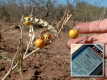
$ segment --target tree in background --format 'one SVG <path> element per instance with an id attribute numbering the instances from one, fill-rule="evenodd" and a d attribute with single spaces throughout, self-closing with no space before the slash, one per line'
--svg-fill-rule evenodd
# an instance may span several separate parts
<path id="1" fill-rule="evenodd" d="M 101 19 L 106 17 L 106 15 L 104 15 L 107 14 L 107 9 L 102 7 L 98 7 L 91 5 L 90 5 L 86 3 L 81 2 L 83 3 L 78 3 L 74 11 L 75 16 L 74 17 L 75 20 L 82 21 L 89 21 Z M 105 12 L 105 14 L 103 13 Z"/>
<path id="2" fill-rule="evenodd" d="M 66 6 L 65 4 L 57 4 L 57 0 L 26 0 L 28 1 L 20 0 L 1 0 L 0 3 L 0 20 L 2 20 L 12 22 L 20 21 L 21 16 L 23 15 L 27 16 L 28 15 L 32 12 L 33 15 L 39 18 L 41 18 L 47 20 L 49 22 L 59 21 L 62 16 L 63 16 L 64 12 L 65 9 L 68 8 L 69 8 L 69 9 L 73 15 L 73 19 L 76 21 L 89 21 L 103 18 L 103 17 L 105 18 L 107 14 L 107 9 L 102 7 L 97 7 L 92 5 L 86 4 L 88 3 L 78 2 L 75 8 L 74 6 L 73 8 L 72 3 L 70 3 L 70 0 L 66 0 L 67 2 Z M 32 11 L 33 8 L 33 13 Z"/>

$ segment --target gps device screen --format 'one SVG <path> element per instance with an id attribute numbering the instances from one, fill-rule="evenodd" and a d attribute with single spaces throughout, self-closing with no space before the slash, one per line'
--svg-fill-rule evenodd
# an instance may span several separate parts
<path id="1" fill-rule="evenodd" d="M 98 49 L 99 48 L 92 45 L 85 45 L 80 48 L 80 49 L 73 53 L 72 58 L 72 75 L 83 76 L 96 75 L 100 74 L 100 73 L 102 70 L 103 61 L 103 57 L 100 55 L 97 54 L 100 53 L 101 54 L 100 50 Z"/>

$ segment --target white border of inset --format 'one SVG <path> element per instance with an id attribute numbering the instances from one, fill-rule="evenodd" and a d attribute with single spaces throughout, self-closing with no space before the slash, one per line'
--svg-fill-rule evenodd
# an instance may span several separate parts
<path id="1" fill-rule="evenodd" d="M 105 49 L 105 45 L 100 43 L 96 43 L 102 45 L 104 49 L 103 52 L 104 53 L 103 56 L 103 74 L 101 76 L 99 75 L 100 76 L 94 75 L 85 76 L 81 75 L 75 75 L 77 76 L 72 75 L 72 54 L 82 46 L 85 45 L 97 45 L 95 44 L 73 44 L 71 45 L 70 56 L 70 70 L 71 68 L 70 75 L 72 77 L 79 77 L 77 78 L 82 77 L 96 77 L 94 78 L 98 77 L 96 78 L 100 77 L 98 78 L 106 76 L 104 75 L 105 73 L 105 66 L 104 61 Z M 78 45 L 77 48 L 72 48 L 73 46 L 77 45 Z M 73 51 L 71 50 L 73 49 Z"/>

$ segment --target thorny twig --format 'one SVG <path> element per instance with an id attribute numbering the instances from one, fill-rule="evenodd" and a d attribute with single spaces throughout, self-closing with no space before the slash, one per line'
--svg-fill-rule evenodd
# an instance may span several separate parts
<path id="1" fill-rule="evenodd" d="M 72 14 L 69 14 L 69 10 L 67 8 L 64 13 L 64 15 L 60 21 L 59 21 L 57 25 L 58 31 L 58 36 L 62 30 L 64 27 L 64 26 L 69 20 L 72 16 Z"/>
<path id="2" fill-rule="evenodd" d="M 61 26 L 61 23 L 63 23 L 63 21 L 66 15 L 67 11 L 67 8 L 64 12 L 64 14 L 60 21 L 56 24 L 57 29 L 58 31 Z"/>
<path id="3" fill-rule="evenodd" d="M 67 15 L 67 19 L 66 17 L 64 21 L 61 26 L 61 27 L 58 32 L 58 35 L 64 27 L 64 26 L 68 21 L 71 17 L 73 15 L 69 15 L 68 17 Z"/>
<path id="4" fill-rule="evenodd" d="M 13 67 L 13 64 L 16 58 L 16 55 L 15 55 L 13 60 L 12 61 L 11 68 L 9 70 L 2 79 L 2 80 L 6 80 L 6 79 L 11 72 L 17 67 L 19 63 L 17 62 Z M 39 50 L 41 49 L 39 48 L 38 48 L 34 50 L 25 56 L 24 55 L 23 60 L 27 58 L 34 53 Z M 22 75 L 22 74 L 21 73 L 21 75 Z M 23 79 L 22 78 L 22 80 L 23 80 Z"/>
<path id="5" fill-rule="evenodd" d="M 17 56 L 19 51 L 20 46 L 19 46 L 18 45 L 17 51 L 12 60 L 10 69 L 9 70 L 2 79 L 3 80 L 5 80 L 14 68 L 14 66 L 13 66 Z M 20 45 L 20 42 L 19 44 Z"/>
<path id="6" fill-rule="evenodd" d="M 33 42 L 35 36 L 34 33 L 33 26 L 30 26 L 29 33 L 29 38 L 30 38 L 28 42 L 28 44 L 26 50 L 24 54 L 25 57 L 27 53 Z"/>
<path id="7" fill-rule="evenodd" d="M 23 48 L 22 44 L 23 46 L 22 39 L 23 41 L 23 37 L 22 34 L 23 36 L 22 25 L 19 25 L 21 33 L 21 37 L 19 46 L 18 47 L 17 51 L 14 57 L 13 58 L 10 69 L 9 70 L 2 79 L 3 80 L 5 80 L 8 76 L 15 68 L 19 66 L 19 72 L 22 80 L 23 80 L 22 69 L 22 64 L 24 59 L 28 57 L 32 54 L 38 50 L 40 49 L 33 50 L 31 53 L 27 54 L 28 51 L 31 45 L 33 40 L 34 34 L 32 34 L 33 30 L 32 29 L 31 31 L 32 27 L 30 27 L 31 32 L 30 30 L 29 33 L 29 35 L 32 35 L 30 37 L 29 44 L 28 44 L 25 52 L 23 56 L 22 50 Z M 14 62 L 17 60 L 16 64 L 14 66 Z"/>
<path id="8" fill-rule="evenodd" d="M 20 52 L 20 46 L 22 45 L 22 41 L 21 43 L 22 39 L 21 41 L 22 37 L 22 28 L 20 26 L 21 32 L 21 39 L 20 39 L 18 49 L 17 47 L 17 51 L 13 58 L 11 62 L 11 66 L 9 70 L 2 79 L 3 80 L 5 80 L 12 71 L 13 70 L 15 69 L 17 65 L 14 66 L 14 62 L 15 62 L 17 57 Z"/>
<path id="9" fill-rule="evenodd" d="M 37 51 L 41 49 L 39 48 L 37 48 L 22 58 L 24 59 L 28 57 Z"/>

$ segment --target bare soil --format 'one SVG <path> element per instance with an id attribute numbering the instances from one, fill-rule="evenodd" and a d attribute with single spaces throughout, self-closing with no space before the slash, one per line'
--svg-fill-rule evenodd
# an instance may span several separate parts
<path id="1" fill-rule="evenodd" d="M 23 72 L 24 80 L 69 80 L 70 78 L 70 61 L 69 50 L 66 45 L 68 39 L 66 33 L 61 33 L 61 35 L 57 40 L 56 38 L 55 42 L 38 51 L 38 52 L 28 58 L 24 60 L 23 65 Z M 18 29 L 13 25 L 15 24 L 6 24 L 1 23 L 0 26 L 1 30 L 0 47 L 0 55 L 2 56 L 6 56 L 12 58 L 16 51 L 17 50 L 18 42 L 20 38 L 20 33 L 19 29 Z M 4 75 L 7 71 L 8 71 L 10 66 L 10 62 L 7 61 L 1 58 L 0 63 L 0 80 Z M 7 80 L 21 80 L 17 68 L 16 70 L 12 72 L 9 76 Z M 27 30 L 26 32 L 25 30 L 23 35 L 25 47 L 26 49 L 26 42 L 28 38 L 27 36 L 28 34 Z M 36 34 L 38 34 L 37 32 Z"/>
<path id="2" fill-rule="evenodd" d="M 24 78 L 24 80 L 89 80 L 89 78 L 81 79 L 71 79 L 70 74 L 70 50 L 68 49 L 66 44 L 68 39 L 67 34 L 66 32 L 62 32 L 58 39 L 57 39 L 51 44 L 40 50 L 33 55 L 32 55 L 28 58 L 24 60 L 23 65 L 22 71 Z M 2 56 L 4 56 L 12 58 L 16 51 L 17 50 L 18 42 L 20 38 L 20 32 L 18 28 L 13 24 L 9 23 L 0 23 L 0 55 L 0 80 L 2 79 L 2 78 L 9 69 L 10 67 L 10 62 L 3 59 L 2 60 Z M 7 79 L 8 80 L 21 80 L 18 70 L 17 68 L 16 70 L 11 73 Z M 23 32 L 24 44 L 24 49 L 26 49 L 26 42 L 28 39 L 28 32 L 26 30 Z M 35 34 L 39 34 L 38 30 Z"/>

